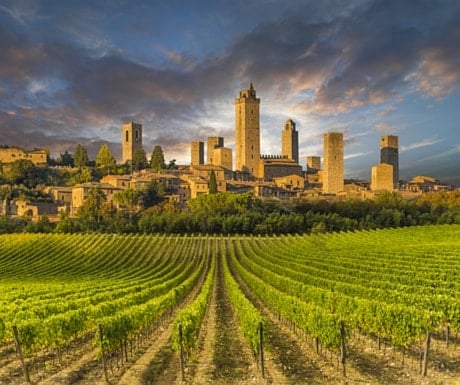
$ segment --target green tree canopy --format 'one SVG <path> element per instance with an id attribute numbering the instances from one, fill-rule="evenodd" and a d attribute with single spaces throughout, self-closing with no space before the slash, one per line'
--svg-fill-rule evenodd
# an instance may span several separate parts
<path id="1" fill-rule="evenodd" d="M 96 160 L 96 166 L 100 168 L 109 173 L 116 165 L 116 161 L 109 148 L 107 144 L 103 143 L 105 144 L 102 144 L 97 155 Z"/>
<path id="2" fill-rule="evenodd" d="M 57 164 L 58 164 L 62 166 L 68 166 L 72 167 L 74 164 L 74 159 L 73 155 L 66 150 L 65 149 L 64 153 L 61 153 L 59 159 L 58 157 Z"/>
<path id="3" fill-rule="evenodd" d="M 151 182 L 147 184 L 144 188 L 140 190 L 140 202 L 144 209 L 151 207 L 161 202 L 164 198 L 164 187 L 162 184 L 155 181 L 151 181 Z"/>
<path id="4" fill-rule="evenodd" d="M 89 160 L 86 148 L 79 144 L 78 143 L 74 156 L 74 163 L 75 167 L 80 168 L 87 166 L 89 162 Z"/>
<path id="5" fill-rule="evenodd" d="M 141 202 L 142 195 L 140 191 L 131 189 L 127 189 L 122 191 L 115 193 L 114 197 L 114 201 L 120 205 L 126 208 L 127 212 L 134 212 L 139 206 Z"/>
<path id="6" fill-rule="evenodd" d="M 151 163 L 151 167 L 154 171 L 158 172 L 164 169 L 165 167 L 165 163 L 163 151 L 161 147 L 162 146 L 156 145 L 153 150 L 150 163 Z"/>
<path id="7" fill-rule="evenodd" d="M 216 194 L 217 192 L 217 182 L 215 173 L 212 169 L 210 176 L 209 185 L 209 194 Z"/>
<path id="8" fill-rule="evenodd" d="M 82 221 L 86 228 L 92 230 L 96 230 L 100 228 L 102 223 L 106 216 L 107 212 L 106 201 L 106 197 L 102 190 L 98 187 L 90 189 L 88 196 L 85 200 L 81 206 L 78 211 L 77 218 Z"/>
<path id="9" fill-rule="evenodd" d="M 134 170 L 138 171 L 144 169 L 148 166 L 148 163 L 145 150 L 141 149 L 137 149 L 133 155 L 132 164 Z"/>

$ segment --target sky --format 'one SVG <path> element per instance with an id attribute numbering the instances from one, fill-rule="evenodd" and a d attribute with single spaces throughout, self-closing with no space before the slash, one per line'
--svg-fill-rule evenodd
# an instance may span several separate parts
<path id="1" fill-rule="evenodd" d="M 143 124 L 143 146 L 149 158 L 155 144 L 162 146 L 166 161 L 175 159 L 178 164 L 190 163 L 190 141 L 206 141 L 207 136 L 223 136 L 226 147 L 234 148 L 234 99 L 252 82 L 260 100 L 261 154 L 280 154 L 282 125 L 289 117 L 296 122 L 299 138 L 299 155 L 304 169 L 306 156 L 322 156 L 324 132 L 344 132 L 345 178 L 370 179 L 371 167 L 379 163 L 379 142 L 382 135 L 398 135 L 400 177 L 407 180 L 416 175 L 426 175 L 460 186 L 460 1 L 456 0 L 240 0 L 152 1 L 118 0 L 79 1 L 1 0 L 0 5 L 0 145 L 19 146 L 27 149 L 47 147 L 55 158 L 66 150 L 73 153 L 78 143 L 84 145 L 93 160 L 102 144 L 107 143 L 117 159 L 121 160 L 121 125 L 130 121 Z"/>

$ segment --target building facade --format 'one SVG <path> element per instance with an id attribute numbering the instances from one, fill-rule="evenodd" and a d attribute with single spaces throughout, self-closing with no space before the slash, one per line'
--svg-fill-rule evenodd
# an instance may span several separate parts
<path id="1" fill-rule="evenodd" d="M 293 159 L 289 159 L 285 157 L 277 155 L 263 155 L 259 161 L 258 168 L 257 177 L 261 180 L 266 181 L 270 181 L 276 178 L 283 177 L 291 175 L 296 175 L 301 176 L 302 172 L 302 167 L 296 163 Z"/>
<path id="2" fill-rule="evenodd" d="M 306 160 L 307 172 L 312 173 L 317 173 L 321 168 L 321 158 L 318 156 L 307 156 Z"/>
<path id="3" fill-rule="evenodd" d="M 12 163 L 19 160 L 29 160 L 37 166 L 43 165 L 47 165 L 47 154 L 45 149 L 37 149 L 29 151 L 23 149 L 18 147 L 7 147 L 3 148 L 0 148 L 0 162 L 4 164 Z"/>
<path id="4" fill-rule="evenodd" d="M 288 119 L 284 124 L 284 128 L 282 132 L 282 156 L 286 156 L 288 159 L 292 159 L 297 163 L 299 163 L 299 152 L 298 135 L 298 131 L 296 131 L 296 124 L 292 119 Z"/>
<path id="5" fill-rule="evenodd" d="M 208 137 L 207 140 L 207 164 L 214 164 L 214 150 L 218 148 L 220 148 L 224 146 L 224 138 L 215 136 L 213 137 Z"/>
<path id="6" fill-rule="evenodd" d="M 126 163 L 128 161 L 132 161 L 134 155 L 136 151 L 142 149 L 142 125 L 131 122 L 122 125 L 122 163 Z"/>
<path id="7" fill-rule="evenodd" d="M 398 143 L 398 136 L 389 135 L 387 136 L 382 136 L 380 140 L 380 163 L 384 163 L 389 164 L 393 166 L 393 187 L 396 188 L 399 182 L 399 166 Z"/>
<path id="8" fill-rule="evenodd" d="M 191 144 L 191 165 L 199 165 L 204 164 L 204 142 L 200 141 L 192 141 Z"/>
<path id="9" fill-rule="evenodd" d="M 336 194 L 344 189 L 344 160 L 343 156 L 344 152 L 343 137 L 343 133 L 333 132 L 324 134 L 324 164 L 322 176 L 323 188 L 323 193 L 328 194 Z"/>
<path id="10" fill-rule="evenodd" d="M 256 176 L 260 157 L 260 100 L 256 96 L 256 92 L 251 83 L 248 89 L 240 91 L 239 97 L 235 99 L 235 166 L 236 170 L 250 173 L 252 175 Z"/>
<path id="11" fill-rule="evenodd" d="M 393 182 L 393 165 L 386 163 L 382 163 L 372 167 L 371 172 L 371 183 L 370 187 L 372 191 L 383 190 L 392 191 L 394 187 Z"/>
<path id="12" fill-rule="evenodd" d="M 213 163 L 212 164 L 216 166 L 219 166 L 231 171 L 233 167 L 232 153 L 232 149 L 225 147 L 220 147 L 214 149 Z"/>

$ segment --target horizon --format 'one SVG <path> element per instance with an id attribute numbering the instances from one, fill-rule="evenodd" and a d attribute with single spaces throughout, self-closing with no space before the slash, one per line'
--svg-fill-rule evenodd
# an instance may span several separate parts
<path id="1" fill-rule="evenodd" d="M 149 158 L 155 144 L 163 148 L 166 163 L 175 158 L 177 164 L 190 164 L 190 143 L 194 140 L 206 141 L 207 136 L 222 136 L 226 147 L 234 148 L 234 98 L 252 82 L 260 100 L 261 154 L 280 154 L 281 131 L 285 120 L 294 119 L 299 133 L 299 163 L 304 169 L 306 156 L 322 156 L 323 134 L 332 131 L 344 132 L 345 179 L 370 179 L 371 167 L 380 162 L 379 138 L 385 135 L 396 135 L 399 139 L 400 179 L 408 180 L 417 175 L 426 175 L 454 185 L 460 185 L 460 110 L 460 27 L 460 3 L 448 0 L 411 2 L 358 0 L 346 3 L 334 0 L 320 4 L 313 1 L 293 1 L 286 4 L 261 0 L 230 2 L 200 1 L 192 4 L 176 0 L 161 5 L 143 1 L 128 2 L 28 1 L 5 1 L 0 7 L 0 49 L 5 53 L 0 59 L 0 145 L 49 148 L 53 158 L 65 151 L 74 152 L 77 144 L 83 144 L 92 160 L 102 144 L 107 143 L 117 160 L 121 160 L 121 126 L 130 120 L 143 125 L 143 146 Z"/>

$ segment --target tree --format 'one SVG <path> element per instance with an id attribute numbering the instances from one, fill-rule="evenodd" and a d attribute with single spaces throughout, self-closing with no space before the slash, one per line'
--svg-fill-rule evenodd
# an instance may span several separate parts
<path id="1" fill-rule="evenodd" d="M 79 168 L 79 169 L 87 165 L 89 162 L 88 156 L 86 148 L 79 144 L 78 143 L 74 156 L 74 163 L 75 167 Z"/>
<path id="2" fill-rule="evenodd" d="M 116 161 L 109 148 L 107 144 L 103 143 L 105 144 L 102 144 L 97 155 L 96 160 L 96 166 L 104 170 L 105 172 L 110 173 L 115 166 L 116 165 Z"/>
<path id="3" fill-rule="evenodd" d="M 79 208 L 77 217 L 85 224 L 88 229 L 93 230 L 98 230 L 101 226 L 106 215 L 107 210 L 106 205 L 106 197 L 103 191 L 99 187 L 95 187 L 90 190 L 88 196 L 85 200 L 80 208 Z"/>
<path id="4" fill-rule="evenodd" d="M 153 150 L 151 158 L 151 167 L 154 171 L 158 172 L 164 169 L 165 167 L 165 163 L 163 151 L 161 147 L 162 146 L 156 145 Z"/>
<path id="5" fill-rule="evenodd" d="M 159 203 L 163 200 L 163 194 L 164 196 L 162 185 L 155 181 L 152 181 L 146 185 L 140 192 L 140 201 L 144 209 L 155 205 Z"/>
<path id="6" fill-rule="evenodd" d="M 10 183 L 15 184 L 22 184 L 30 188 L 36 187 L 33 185 L 36 180 L 35 166 L 31 160 L 27 159 L 21 159 L 13 162 L 9 164 L 9 168 L 5 175 L 6 179 L 8 179 Z"/>
<path id="7" fill-rule="evenodd" d="M 217 184 L 215 172 L 212 170 L 210 175 L 209 184 L 209 194 L 216 194 L 217 192 Z"/>
<path id="8" fill-rule="evenodd" d="M 139 206 L 141 198 L 141 193 L 139 190 L 128 189 L 115 193 L 114 197 L 114 201 L 118 203 L 121 206 L 126 207 L 128 212 L 134 212 L 137 207 Z"/>
<path id="9" fill-rule="evenodd" d="M 148 163 L 146 155 L 145 150 L 141 149 L 137 149 L 133 155 L 132 164 L 134 170 L 139 171 L 146 168 L 148 164 Z"/>
<path id="10" fill-rule="evenodd" d="M 57 163 L 62 166 L 68 166 L 73 167 L 74 163 L 74 159 L 72 154 L 70 154 L 66 149 L 65 152 L 60 154 L 60 158 L 59 158 Z"/>
<path id="11" fill-rule="evenodd" d="M 172 170 L 174 169 L 178 169 L 177 165 L 176 164 L 176 159 L 171 159 L 173 160 L 170 160 L 168 165 L 167 168 L 168 169 Z"/>

